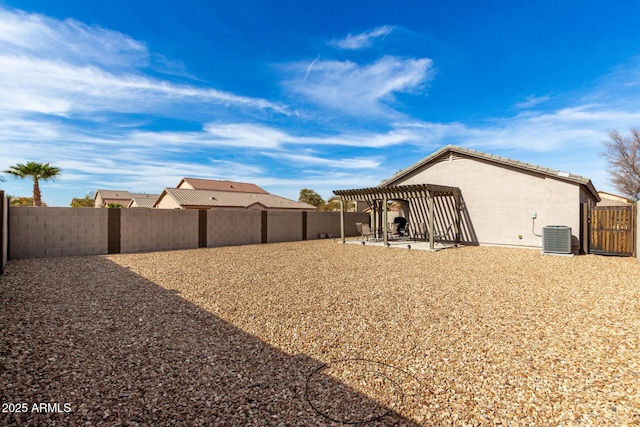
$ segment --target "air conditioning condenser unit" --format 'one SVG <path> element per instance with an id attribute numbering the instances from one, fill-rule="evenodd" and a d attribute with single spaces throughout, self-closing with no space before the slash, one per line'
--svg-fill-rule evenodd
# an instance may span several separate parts
<path id="1" fill-rule="evenodd" d="M 543 240 L 542 245 L 543 253 L 556 254 L 572 254 L 571 235 L 571 228 L 567 226 L 544 226 L 542 232 L 542 238 Z"/>

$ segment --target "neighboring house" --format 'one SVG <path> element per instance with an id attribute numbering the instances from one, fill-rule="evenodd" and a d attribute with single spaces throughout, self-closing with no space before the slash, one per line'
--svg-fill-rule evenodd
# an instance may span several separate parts
<path id="1" fill-rule="evenodd" d="M 584 177 L 465 148 L 449 145 L 438 150 L 432 154 L 381 183 L 378 187 L 418 184 L 426 184 L 456 187 L 460 189 L 462 210 L 461 225 L 463 243 L 530 247 L 542 248 L 542 227 L 552 225 L 569 226 L 572 230 L 572 248 L 574 252 L 588 251 L 588 238 L 587 209 L 601 200 L 591 181 Z M 436 222 L 440 233 L 450 228 L 453 216 L 443 211 L 452 209 L 443 202 L 436 206 Z M 417 204 L 406 204 L 408 223 L 425 222 L 425 209 Z"/>
<path id="2" fill-rule="evenodd" d="M 306 203 L 291 200 L 278 196 L 267 193 L 256 193 L 221 191 L 176 188 L 165 188 L 155 203 L 154 207 L 162 209 L 200 209 L 223 208 L 237 208 L 263 210 L 290 210 L 311 211 L 316 210 L 316 207 Z"/>
<path id="3" fill-rule="evenodd" d="M 598 194 L 601 200 L 601 201 L 597 203 L 597 206 L 630 206 L 634 204 L 632 200 L 625 197 L 601 191 L 598 191 Z"/>
<path id="4" fill-rule="evenodd" d="M 112 203 L 118 204 L 125 208 L 129 207 L 152 207 L 153 203 L 149 206 L 145 199 L 150 199 L 154 202 L 158 195 L 138 193 L 131 193 L 127 191 L 119 190 L 98 190 L 94 198 L 94 207 L 104 207 Z M 135 206 L 129 206 L 132 204 L 134 197 L 137 201 Z M 136 206 L 141 203 L 145 206 Z"/>
<path id="5" fill-rule="evenodd" d="M 152 208 L 159 195 L 157 194 L 133 194 L 130 203 L 125 207 L 132 208 Z"/>
<path id="6" fill-rule="evenodd" d="M 184 178 L 178 183 L 177 188 L 166 188 L 156 200 L 154 207 L 162 209 L 201 209 L 224 208 L 235 208 L 265 210 L 292 210 L 309 211 L 316 210 L 316 207 L 309 204 L 291 200 L 278 196 L 269 193 L 255 184 L 230 181 L 226 180 L 213 180 L 193 178 Z"/>
<path id="7" fill-rule="evenodd" d="M 119 204 L 124 207 L 127 207 L 130 202 L 132 198 L 132 194 L 127 191 L 117 190 L 98 190 L 95 195 L 94 200 L 94 207 L 104 207 L 109 204 L 114 203 Z"/>
<path id="8" fill-rule="evenodd" d="M 269 194 L 268 192 L 254 184 L 250 183 L 235 182 L 226 180 L 215 180 L 192 178 L 183 178 L 176 187 L 179 189 L 190 189 L 205 190 L 224 191 L 240 193 Z"/>

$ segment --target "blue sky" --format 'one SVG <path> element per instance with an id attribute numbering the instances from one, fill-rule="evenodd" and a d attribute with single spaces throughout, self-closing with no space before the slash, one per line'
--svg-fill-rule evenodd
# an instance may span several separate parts
<path id="1" fill-rule="evenodd" d="M 527 2 L 417 1 L 392 2 L 276 1 L 71 1 L 0 0 L 0 169 L 25 161 L 50 162 L 64 170 L 60 180 L 41 184 L 45 203 L 68 207 L 70 200 L 101 188 L 157 193 L 185 176 L 253 182 L 273 193 L 296 200 L 302 187 L 312 188 L 328 199 L 332 190 L 372 186 L 450 143 L 590 177 L 599 190 L 612 191 L 601 152 L 609 130 L 640 126 L 640 2 L 550 1 Z M 8 179 L 0 186 L 11 195 L 30 196 L 31 182 Z"/>

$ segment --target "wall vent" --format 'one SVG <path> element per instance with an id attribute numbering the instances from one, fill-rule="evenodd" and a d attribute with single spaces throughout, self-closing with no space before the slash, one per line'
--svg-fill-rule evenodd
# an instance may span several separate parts
<path id="1" fill-rule="evenodd" d="M 543 241 L 543 253 L 564 254 L 572 254 L 571 235 L 571 228 L 566 226 L 545 226 L 542 231 Z"/>

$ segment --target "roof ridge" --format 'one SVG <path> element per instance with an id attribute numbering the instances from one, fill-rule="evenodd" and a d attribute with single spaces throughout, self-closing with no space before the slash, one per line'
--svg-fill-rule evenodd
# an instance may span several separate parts
<path id="1" fill-rule="evenodd" d="M 241 207 L 246 208 L 256 203 L 259 203 L 268 209 L 274 208 L 297 209 L 315 209 L 315 207 L 309 204 L 266 192 L 262 193 L 226 191 L 222 190 L 171 188 L 168 187 L 163 190 L 163 194 L 166 193 L 171 194 L 180 205 L 184 205 L 192 206 L 199 205 L 203 206 L 234 207 Z"/>
<path id="2" fill-rule="evenodd" d="M 427 164 L 433 160 L 448 152 L 455 152 L 477 158 L 495 162 L 504 165 L 540 173 L 552 177 L 586 186 L 591 193 L 597 197 L 597 192 L 590 179 L 584 176 L 562 171 L 501 156 L 464 147 L 448 144 L 410 166 L 400 171 L 389 178 L 381 182 L 378 186 L 388 186 L 401 178 Z"/>
<path id="3" fill-rule="evenodd" d="M 588 179 L 582 175 L 566 172 L 556 169 L 532 163 L 522 161 L 509 157 L 498 155 L 469 148 L 456 146 L 450 144 L 445 146 L 443 152 L 450 150 L 454 151 L 463 152 L 469 154 L 474 154 L 485 158 L 499 161 L 503 163 L 508 163 L 515 162 L 515 164 L 531 169 L 547 172 L 553 175 L 556 175 L 562 177 L 567 177 L 563 174 L 568 174 L 576 177 Z"/>
<path id="4" fill-rule="evenodd" d="M 165 189 L 177 190 L 184 191 L 198 191 L 217 192 L 237 194 L 241 194 L 266 195 L 271 195 L 271 193 L 266 192 L 262 193 L 256 192 L 252 192 L 242 191 L 242 192 L 230 190 L 214 189 L 208 189 L 198 188 L 192 189 L 188 188 L 166 187 Z"/>

